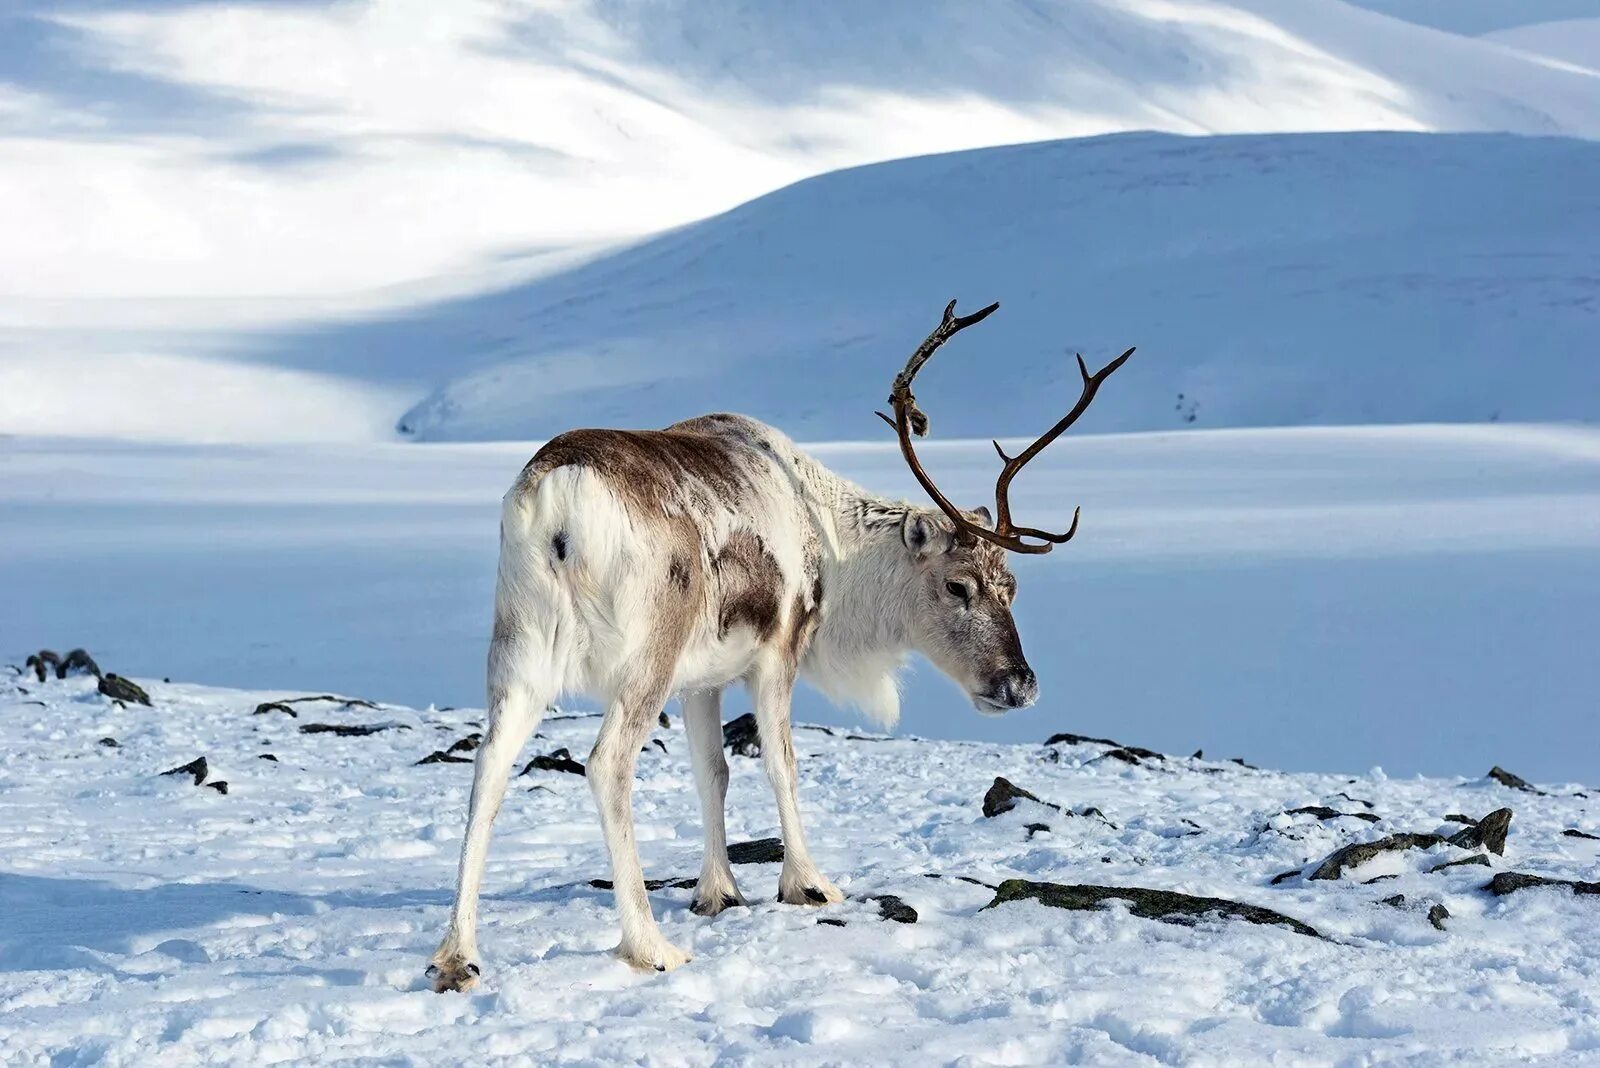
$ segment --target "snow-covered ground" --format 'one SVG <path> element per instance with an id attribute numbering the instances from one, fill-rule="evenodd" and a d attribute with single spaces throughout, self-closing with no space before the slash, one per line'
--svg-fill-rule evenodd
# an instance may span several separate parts
<path id="1" fill-rule="evenodd" d="M 415 762 L 479 729 L 479 712 L 310 702 L 255 714 L 258 703 L 305 692 L 238 691 L 143 679 L 155 707 L 115 706 L 86 677 L 41 683 L 6 672 L 0 680 L 0 1061 L 8 1065 L 239 1063 L 1061 1064 L 1500 1064 L 1535 1056 L 1580 1065 L 1600 1054 L 1600 898 L 1546 886 L 1497 897 L 1481 888 L 1502 870 L 1590 881 L 1600 878 L 1600 842 L 1563 832 L 1600 833 L 1600 804 L 1578 784 L 1540 784 L 1544 795 L 1513 789 L 1472 774 L 1433 779 L 1284 773 L 1180 756 L 1123 763 L 1103 743 L 1039 744 L 1077 719 L 1057 704 L 1036 719 L 1031 745 L 938 742 L 797 731 L 802 801 L 814 854 L 849 897 L 823 912 L 774 903 L 775 865 L 736 867 L 752 905 L 706 921 L 688 912 L 689 889 L 667 887 L 651 896 L 666 933 L 696 958 L 669 976 L 639 976 L 607 955 L 616 935 L 609 894 L 588 884 L 608 873 L 586 783 L 576 775 L 537 770 L 514 780 L 490 856 L 482 923 L 485 983 L 471 995 L 433 995 L 421 973 L 446 919 L 471 765 Z M 676 722 L 641 754 L 635 805 L 648 876 L 691 879 L 699 867 L 698 818 L 681 726 Z M 1176 891 L 1265 907 L 1312 927 L 1322 937 L 1212 916 L 1187 927 L 1133 915 L 1124 904 L 1079 913 L 1024 900 L 984 909 L 1009 879 Z M 1508 805 L 1514 814 L 1504 855 L 1430 874 L 1429 867 L 1482 852 L 1446 845 L 1383 855 L 1334 881 L 1311 880 L 1312 865 L 1343 845 L 1400 832 L 1461 832 L 1451 813 L 1477 818 Z M 729 829 L 734 842 L 774 835 L 775 813 L 757 760 L 733 755 Z M 548 720 L 527 753 L 588 752 L 595 719 Z M 982 801 L 997 775 L 1074 814 L 1029 801 L 986 819 Z M 227 795 L 162 772 L 202 756 Z M 915 924 L 888 921 L 873 896 L 890 893 L 917 912 Z M 387 726 L 365 738 L 303 732 L 312 723 Z M 1344 815 L 1286 811 L 1319 804 Z"/>
<path id="2" fill-rule="evenodd" d="M 1013 489 L 1020 515 L 1062 529 L 1081 502 L 1083 529 L 1071 545 L 1043 558 L 1017 558 L 1019 628 L 1044 690 L 1040 708 L 997 719 L 976 716 L 958 692 L 924 665 L 909 677 L 903 730 L 934 737 L 1024 741 L 1056 728 L 1134 739 L 1172 752 L 1212 751 L 1290 770 L 1388 769 L 1392 774 L 1481 772 L 1497 762 L 1539 779 L 1590 778 L 1600 739 L 1592 639 L 1600 630 L 1600 432 L 1582 428 L 1501 425 L 1224 431 L 1068 437 L 1033 464 Z M 17 661 L 36 648 L 84 646 L 128 674 L 257 687 L 305 686 L 421 706 L 481 704 L 500 500 L 534 445 L 168 446 L 11 440 L 0 445 L 0 656 Z M 989 501 L 997 462 L 987 442 L 931 441 L 921 453 L 958 502 Z M 919 493 L 892 443 L 816 445 L 817 457 L 871 489 L 915 497 Z M 855 721 L 802 689 L 800 716 L 837 725 Z M 935 421 L 957 401 L 930 379 L 922 397 Z M 866 433 L 888 436 L 870 413 L 879 392 L 850 401 Z"/>

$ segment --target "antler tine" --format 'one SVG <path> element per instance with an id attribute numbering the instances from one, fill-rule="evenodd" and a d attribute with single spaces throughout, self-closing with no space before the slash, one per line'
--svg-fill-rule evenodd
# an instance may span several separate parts
<path id="1" fill-rule="evenodd" d="M 943 495 L 921 464 L 910 438 L 928 434 L 928 419 L 916 403 L 910 384 L 941 344 L 961 330 L 983 320 L 1000 306 L 996 302 L 968 316 L 955 316 L 956 300 L 952 300 L 945 308 L 940 323 L 914 351 L 903 370 L 895 377 L 888 402 L 894 410 L 893 419 L 881 412 L 874 413 L 895 428 L 903 456 L 923 489 L 954 524 L 955 536 L 960 544 L 970 545 L 980 538 L 1007 550 L 1031 554 L 1043 554 L 1076 535 L 1081 509 L 1075 509 L 1071 527 L 1062 534 L 1011 525 L 1008 495 L 1010 482 L 1017 472 L 1072 425 L 1089 406 L 1102 382 L 1124 364 L 1134 351 L 1133 347 L 1091 376 L 1080 354 L 1077 358 L 1084 385 L 1079 400 L 1071 411 L 1018 455 L 1008 456 L 997 440 L 992 443 L 1004 466 L 996 484 L 996 518 L 993 530 L 972 521 Z"/>
<path id="2" fill-rule="evenodd" d="M 1055 544 L 1064 543 L 1076 533 L 1079 511 L 1075 510 L 1072 526 L 1064 534 L 1055 535 L 1033 529 L 1013 528 L 1010 523 L 1009 486 L 1016 473 L 1077 421 L 1092 402 L 1101 384 L 1127 361 L 1136 349 L 1131 347 L 1096 373 L 1091 375 L 1080 353 L 1076 356 L 1083 384 L 1078 401 L 1066 415 L 1019 454 L 1008 459 L 996 483 L 996 529 L 1043 539 L 1050 544 L 1019 551 L 1047 552 Z"/>

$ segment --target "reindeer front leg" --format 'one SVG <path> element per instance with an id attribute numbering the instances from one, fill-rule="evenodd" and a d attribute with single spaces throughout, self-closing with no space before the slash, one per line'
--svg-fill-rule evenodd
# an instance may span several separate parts
<path id="1" fill-rule="evenodd" d="M 785 903 L 814 906 L 842 901 L 844 896 L 814 865 L 807 848 L 798 810 L 796 768 L 790 721 L 790 706 L 795 676 L 793 667 L 781 665 L 758 669 L 752 676 L 752 687 L 764 764 L 775 795 L 784 847 L 784 859 L 780 876 L 778 899 Z"/>

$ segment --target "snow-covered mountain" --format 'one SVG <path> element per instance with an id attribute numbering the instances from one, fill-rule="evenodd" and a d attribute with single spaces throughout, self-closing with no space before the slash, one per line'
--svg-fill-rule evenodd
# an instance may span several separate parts
<path id="1" fill-rule="evenodd" d="M 374 316 L 403 325 L 435 316 L 434 302 L 547 275 L 596 249 L 706 216 L 809 176 L 894 157 L 1145 128 L 1188 134 L 1351 130 L 1484 131 L 1600 137 L 1600 98 L 1595 73 L 1469 34 L 1522 25 L 1512 17 L 1446 19 L 1426 4 L 1370 0 L 1399 17 L 1330 0 L 1289 5 L 1265 0 L 1113 0 L 774 5 L 737 0 L 655 3 L 622 0 L 318 3 L 56 4 L 27 0 L 0 13 L 0 203 L 10 205 L 0 249 L 0 431 L 241 439 L 381 435 L 427 391 L 505 352 L 542 350 L 531 333 L 480 339 L 445 330 L 436 348 L 370 359 L 358 334 L 344 348 L 313 344 L 327 324 Z M 1553 1 L 1517 7 L 1524 23 L 1585 13 Z M 916 306 L 885 311 L 907 322 L 938 295 L 918 294 Z M 436 418 L 439 434 L 499 433 L 450 423 Z M 1517 186 L 1485 194 L 1541 200 L 1542 192 Z M 677 413 L 629 409 L 628 419 L 658 421 Z"/>
<path id="2" fill-rule="evenodd" d="M 314 344 L 295 338 L 303 353 L 412 361 L 420 349 L 451 352 L 456 375 L 403 417 L 402 430 L 423 439 L 539 438 L 570 425 L 649 425 L 709 409 L 739 410 L 778 422 L 797 437 L 875 437 L 872 411 L 902 359 L 934 324 L 945 299 L 1002 303 L 1001 312 L 951 346 L 920 381 L 941 435 L 988 436 L 1047 426 L 1077 390 L 1073 350 L 1100 361 L 1133 344 L 1141 351 L 1084 424 L 1100 431 L 1271 424 L 1590 419 L 1600 414 L 1600 143 L 1488 135 L 1333 134 L 1189 138 L 1141 133 L 910 159 L 826 175 L 546 279 L 379 329 L 336 330 Z"/>

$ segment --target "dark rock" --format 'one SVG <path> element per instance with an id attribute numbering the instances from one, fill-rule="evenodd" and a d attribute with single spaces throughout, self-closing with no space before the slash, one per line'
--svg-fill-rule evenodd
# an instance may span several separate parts
<path id="1" fill-rule="evenodd" d="M 416 762 L 413 766 L 418 766 L 442 763 L 452 763 L 469 764 L 473 762 L 470 758 L 456 756 L 449 752 L 436 750 Z"/>
<path id="2" fill-rule="evenodd" d="M 333 734 L 339 737 L 363 737 L 394 729 L 409 729 L 407 725 L 394 723 L 382 724 L 343 724 L 310 723 L 299 726 L 299 732 L 307 734 Z"/>
<path id="3" fill-rule="evenodd" d="M 298 713 L 283 702 L 264 702 L 257 705 L 253 711 L 252 715 L 260 715 L 275 712 L 285 713 L 292 718 L 298 718 Z"/>
<path id="4" fill-rule="evenodd" d="M 1396 894 L 1386 898 L 1381 899 L 1380 903 L 1392 907 L 1403 907 L 1407 901 L 1405 894 Z"/>
<path id="5" fill-rule="evenodd" d="M 1297 868 L 1281 872 L 1273 876 L 1269 881 L 1269 885 L 1279 885 L 1301 874 L 1302 868 Z"/>
<path id="6" fill-rule="evenodd" d="M 1492 812 L 1476 823 L 1449 837 L 1448 841 L 1454 845 L 1469 849 L 1481 846 L 1498 855 L 1504 855 L 1507 835 L 1513 814 L 1511 808 L 1501 808 Z"/>
<path id="7" fill-rule="evenodd" d="M 924 872 L 921 877 L 933 879 L 944 879 L 948 878 L 982 887 L 992 891 L 997 889 L 996 885 L 965 875 L 951 875 L 935 872 Z"/>
<path id="8" fill-rule="evenodd" d="M 1567 829 L 1562 832 L 1563 836 L 1568 837 L 1591 840 L 1600 840 L 1600 836 L 1576 829 Z"/>
<path id="9" fill-rule="evenodd" d="M 1030 823 L 1025 825 L 1025 829 L 1027 832 L 1027 836 L 1030 840 L 1036 833 L 1043 832 L 1049 832 L 1051 829 L 1049 825 L 1044 823 Z"/>
<path id="10" fill-rule="evenodd" d="M 481 733 L 472 733 L 458 740 L 448 747 L 447 752 L 452 754 L 464 752 L 472 752 L 478 749 L 482 737 Z"/>
<path id="11" fill-rule="evenodd" d="M 840 927 L 848 926 L 845 920 L 834 917 L 821 917 L 816 921 L 820 925 L 826 925 Z"/>
<path id="12" fill-rule="evenodd" d="M 746 713 L 725 724 L 723 728 L 723 745 L 728 748 L 736 755 L 751 757 L 760 757 L 761 747 L 758 727 L 754 715 L 750 713 Z"/>
<path id="13" fill-rule="evenodd" d="M 74 648 L 67 655 L 56 667 L 56 674 L 58 679 L 65 679 L 69 673 L 76 671 L 85 674 L 90 674 L 98 678 L 102 676 L 101 669 L 91 656 L 83 648 Z"/>
<path id="14" fill-rule="evenodd" d="M 1452 813 L 1444 815 L 1443 819 L 1448 822 L 1453 822 L 1463 824 L 1470 827 L 1476 827 L 1478 820 L 1460 813 Z"/>
<path id="15" fill-rule="evenodd" d="M 664 709 L 658 714 L 658 724 L 661 729 L 670 729 L 672 723 Z"/>
<path id="16" fill-rule="evenodd" d="M 1577 895 L 1600 895 L 1600 882 L 1587 882 L 1546 877 L 1518 872 L 1500 872 L 1481 888 L 1497 896 L 1504 896 L 1525 888 L 1550 886 L 1571 888 Z"/>
<path id="17" fill-rule="evenodd" d="M 1443 932 L 1446 928 L 1444 923 L 1450 916 L 1448 909 L 1441 903 L 1436 903 L 1429 908 L 1427 916 L 1430 923 L 1437 929 Z"/>
<path id="18" fill-rule="evenodd" d="M 1369 810 L 1375 807 L 1372 801 L 1355 797 L 1345 792 L 1339 792 L 1333 796 L 1340 797 L 1353 803 L 1359 804 L 1369 809 Z"/>
<path id="19" fill-rule="evenodd" d="M 1487 777 L 1507 787 L 1544 796 L 1544 792 L 1538 789 L 1520 777 L 1496 765 L 1487 773 Z"/>
<path id="20" fill-rule="evenodd" d="M 1286 810 L 1288 815 L 1309 814 L 1322 821 L 1340 818 L 1354 818 L 1373 823 L 1380 821 L 1380 817 L 1371 813 L 1345 813 L 1326 806 L 1316 805 Z"/>
<path id="21" fill-rule="evenodd" d="M 1436 864 L 1427 869 L 1428 873 L 1438 872 L 1445 869 L 1461 866 L 1491 866 L 1487 854 L 1480 853 L 1463 859 L 1447 861 Z"/>
<path id="22" fill-rule="evenodd" d="M 880 917 L 897 923 L 910 924 L 917 923 L 919 918 L 917 911 L 896 895 L 873 895 L 867 899 L 878 902 Z"/>
<path id="23" fill-rule="evenodd" d="M 1231 758 L 1231 762 L 1250 770 L 1260 770 L 1257 766 L 1248 763 L 1241 757 Z"/>
<path id="24" fill-rule="evenodd" d="M 1370 885 L 1386 881 L 1397 879 L 1399 876 L 1396 874 L 1384 874 L 1363 881 L 1361 885 Z"/>
<path id="25" fill-rule="evenodd" d="M 1321 938 L 1320 933 L 1305 923 L 1266 908 L 1215 898 L 1197 897 L 1176 892 L 1135 887 L 1116 887 L 1058 884 L 1009 878 L 1002 883 L 986 909 L 1011 901 L 1031 899 L 1052 907 L 1085 911 L 1098 910 L 1110 901 L 1124 901 L 1135 916 L 1189 926 L 1210 915 L 1267 925 L 1284 926 L 1300 934 Z"/>
<path id="26" fill-rule="evenodd" d="M 587 774 L 583 764 L 573 759 L 568 749 L 560 747 L 549 754 L 533 757 L 523 768 L 519 775 L 525 775 L 534 770 L 553 771 L 583 776 Z"/>
<path id="27" fill-rule="evenodd" d="M 1446 841 L 1438 835 L 1426 834 L 1401 833 L 1371 842 L 1348 845 L 1336 851 L 1323 861 L 1309 877 L 1310 880 L 1334 880 L 1340 878 L 1345 870 L 1361 865 L 1386 852 L 1431 848 Z"/>
<path id="28" fill-rule="evenodd" d="M 1192 755 L 1191 759 L 1199 760 L 1204 759 L 1203 749 L 1197 749 Z"/>
<path id="29" fill-rule="evenodd" d="M 992 818 L 1014 809 L 1021 800 L 1031 800 L 1059 810 L 1059 807 L 1043 801 L 1032 793 L 1015 785 L 1003 777 L 996 777 L 993 783 L 984 796 L 982 810 L 984 817 Z"/>
<path id="30" fill-rule="evenodd" d="M 1115 748 L 1123 748 L 1122 744 L 1111 739 L 1077 735 L 1063 732 L 1055 734 L 1049 737 L 1044 744 L 1048 746 L 1060 744 L 1077 745 L 1090 744 L 1103 745 Z"/>
<path id="31" fill-rule="evenodd" d="M 659 879 L 645 879 L 646 890 L 652 892 L 665 888 L 692 889 L 696 886 L 697 880 L 693 878 L 682 878 L 677 880 Z M 594 879 L 589 881 L 590 886 L 598 889 L 609 890 L 614 889 L 614 883 L 608 879 Z"/>
<path id="32" fill-rule="evenodd" d="M 652 739 L 651 743 L 660 749 L 663 754 L 667 754 L 668 750 L 664 742 L 660 739 Z M 648 751 L 648 746 L 640 752 Z"/>
<path id="33" fill-rule="evenodd" d="M 26 667 L 32 668 L 39 682 L 46 682 L 50 670 L 59 668 L 60 658 L 53 650 L 44 649 L 35 654 L 29 656 L 24 663 Z"/>
<path id="34" fill-rule="evenodd" d="M 780 838 L 765 838 L 752 841 L 730 844 L 727 851 L 731 864 L 781 863 L 784 857 L 784 848 Z"/>
<path id="35" fill-rule="evenodd" d="M 275 762 L 280 762 L 274 754 L 268 753 L 258 754 L 257 759 Z"/>
<path id="36" fill-rule="evenodd" d="M 203 784 L 207 787 L 214 790 L 223 795 L 228 795 L 228 785 L 227 781 L 219 780 Z"/>
<path id="37" fill-rule="evenodd" d="M 187 764 L 161 772 L 161 776 L 171 776 L 183 774 L 188 774 L 193 777 L 194 785 L 199 786 L 203 784 L 209 772 L 208 765 L 203 755 Z"/>
<path id="38" fill-rule="evenodd" d="M 1112 759 L 1135 765 L 1141 765 L 1141 760 L 1139 756 L 1128 748 L 1117 748 L 1109 750 L 1102 754 L 1102 759 Z"/>
<path id="39" fill-rule="evenodd" d="M 120 743 L 113 737 L 109 737 L 99 738 L 98 745 L 109 748 L 121 748 Z"/>
<path id="40" fill-rule="evenodd" d="M 98 688 L 100 693 L 115 700 L 151 706 L 151 702 L 147 693 L 134 682 L 112 672 L 100 677 Z"/>

